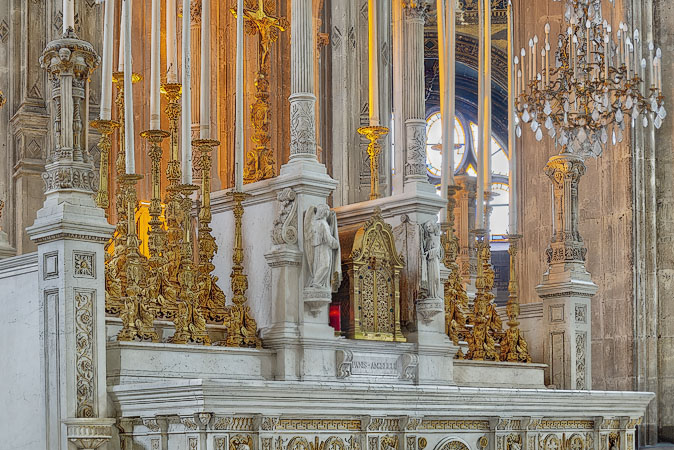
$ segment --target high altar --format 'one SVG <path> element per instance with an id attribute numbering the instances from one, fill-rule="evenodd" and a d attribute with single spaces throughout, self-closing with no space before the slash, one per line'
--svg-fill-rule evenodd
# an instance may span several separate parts
<path id="1" fill-rule="evenodd" d="M 444 176 L 441 197 L 426 176 L 423 60 L 425 1 L 394 0 L 390 7 L 393 42 L 393 98 L 378 99 L 383 89 L 370 87 L 369 118 L 350 138 L 362 144 L 368 167 L 369 200 L 348 197 L 348 179 L 329 169 L 317 143 L 319 115 L 330 106 L 316 107 L 316 49 L 326 37 L 316 35 L 316 0 L 292 0 L 289 20 L 271 12 L 272 1 L 239 2 L 231 11 L 238 22 L 236 124 L 224 151 L 211 132 L 208 73 L 201 78 L 200 127 L 192 131 L 191 79 L 168 71 L 165 81 L 159 74 L 159 2 L 154 0 L 150 125 L 134 131 L 132 59 L 126 49 L 123 67 L 111 72 L 113 32 L 105 30 L 103 52 L 76 35 L 64 0 L 63 34 L 47 44 L 39 61 L 50 79 L 53 146 L 45 171 L 46 200 L 29 232 L 38 252 L 0 261 L 0 289 L 25 302 L 17 308 L 41 312 L 27 320 L 25 331 L 41 335 L 38 360 L 22 361 L 28 383 L 27 401 L 42 408 L 32 449 L 311 450 L 635 450 L 635 432 L 653 393 L 591 391 L 590 300 L 597 289 L 585 267 L 585 248 L 577 229 L 577 188 L 585 169 L 582 156 L 565 151 L 550 160 L 545 172 L 553 180 L 555 229 L 543 282 L 538 287 L 544 318 L 520 324 L 519 283 L 517 266 L 519 236 L 511 232 L 509 300 L 505 308 L 495 306 L 489 230 L 489 185 L 483 172 L 474 181 Z M 100 133 L 100 164 L 97 170 L 84 142 L 90 78 L 97 75 L 101 52 L 108 111 L 91 125 Z M 244 122 L 243 29 L 258 42 L 250 119 Z M 283 33 L 289 33 L 290 72 L 271 76 L 271 59 Z M 513 99 L 511 120 L 525 121 L 534 96 L 518 83 L 517 118 Z M 445 17 L 437 20 L 444 39 L 453 43 L 454 5 L 438 0 Z M 187 0 L 181 12 L 185 24 L 194 14 L 210 25 L 210 2 L 186 12 Z M 276 85 L 289 89 L 289 116 L 277 106 Z M 377 84 L 380 54 L 368 55 L 370 82 Z M 394 103 L 395 131 L 382 126 L 384 113 Z M 387 154 L 389 131 L 395 135 L 395 172 Z M 183 69 L 190 58 L 190 40 L 183 35 Z M 125 41 L 131 47 L 131 19 L 122 20 Z M 209 36 L 201 39 L 201 59 L 210 58 Z M 113 1 L 105 0 L 106 28 L 112 24 Z M 478 10 L 482 25 L 491 9 L 480 0 Z M 377 22 L 372 19 L 369 32 L 376 43 Z M 454 111 L 448 92 L 442 111 Z M 130 0 L 123 0 L 124 17 L 130 17 Z M 115 108 L 111 104 L 113 82 L 116 87 Z M 577 8 L 590 3 L 569 0 Z"/>

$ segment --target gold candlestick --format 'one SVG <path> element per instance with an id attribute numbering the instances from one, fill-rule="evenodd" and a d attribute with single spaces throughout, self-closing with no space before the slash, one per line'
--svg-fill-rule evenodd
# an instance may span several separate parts
<path id="1" fill-rule="evenodd" d="M 261 347 L 261 341 L 257 335 L 257 326 L 256 322 L 250 313 L 250 307 L 246 305 L 247 300 L 246 293 L 248 286 L 248 280 L 243 267 L 244 255 L 242 233 L 242 218 L 244 211 L 242 202 L 251 194 L 240 192 L 231 191 L 226 194 L 231 196 L 235 204 L 233 210 L 235 221 L 235 230 L 233 256 L 233 267 L 230 276 L 233 295 L 233 304 L 229 309 L 229 316 L 225 322 L 228 332 L 225 345 L 236 347 Z"/>
<path id="2" fill-rule="evenodd" d="M 218 278 L 212 274 L 215 267 L 212 261 L 218 248 L 210 226 L 211 219 L 210 194 L 211 170 L 212 166 L 211 153 L 214 147 L 220 145 L 220 141 L 205 139 L 198 139 L 193 141 L 193 146 L 200 151 L 199 163 L 201 174 L 202 189 L 201 193 L 202 203 L 199 215 L 198 247 L 199 251 L 199 283 L 198 296 L 202 311 L 207 320 L 218 322 L 224 321 L 227 317 L 226 300 L 225 294 L 217 284 Z"/>
<path id="3" fill-rule="evenodd" d="M 161 85 L 161 92 L 166 96 L 167 104 L 165 111 L 169 121 L 170 145 L 170 155 L 169 164 L 167 168 L 167 177 L 170 184 L 179 185 L 181 178 L 181 170 L 179 158 L 179 149 L 178 144 L 179 140 L 178 131 L 179 122 L 181 115 L 181 103 L 182 85 L 179 83 L 166 83 Z"/>
<path id="4" fill-rule="evenodd" d="M 501 323 L 495 311 L 492 301 L 494 297 L 492 292 L 495 275 L 490 263 L 491 254 L 487 237 L 487 231 L 483 229 L 475 230 L 477 238 L 478 259 L 476 285 L 477 290 L 471 320 L 473 327 L 468 337 L 469 351 L 465 358 L 476 360 L 499 360 L 499 355 L 495 349 L 494 328 L 498 327 L 500 332 Z"/>
<path id="5" fill-rule="evenodd" d="M 443 236 L 445 254 L 444 261 L 445 266 L 450 270 L 450 274 L 444 285 L 445 315 L 445 325 L 447 334 L 455 345 L 458 346 L 460 339 L 460 333 L 466 331 L 466 315 L 468 307 L 468 297 L 464 287 L 460 270 L 457 260 L 459 249 L 459 240 L 455 233 L 454 229 L 455 221 L 454 210 L 456 203 L 456 194 L 462 187 L 454 185 L 448 187 L 448 197 L 447 216 L 446 223 L 442 224 L 445 229 Z M 457 353 L 457 358 L 462 359 L 464 355 L 460 348 Z"/>
<path id="6" fill-rule="evenodd" d="M 158 335 L 155 330 L 153 324 L 156 309 L 147 296 L 147 279 L 148 271 L 147 262 L 139 251 L 140 244 L 135 227 L 135 211 L 137 202 L 136 189 L 136 183 L 144 177 L 137 174 L 126 174 L 119 178 L 123 193 L 126 197 L 127 213 L 126 271 L 126 290 L 120 314 L 123 326 L 116 338 L 120 341 L 130 341 L 136 339 L 158 341 Z"/>
<path id="7" fill-rule="evenodd" d="M 519 252 L 519 243 L 521 239 L 522 235 L 509 235 L 510 246 L 508 251 L 510 255 L 510 278 L 508 288 L 510 294 L 506 309 L 509 320 L 507 323 L 509 327 L 506 331 L 505 335 L 501 343 L 501 352 L 500 357 L 501 361 L 531 363 L 531 357 L 528 351 L 528 345 L 520 331 L 518 318 L 520 311 L 520 307 L 518 295 L 518 283 L 516 267 L 517 263 L 517 256 Z"/>
<path id="8" fill-rule="evenodd" d="M 161 263 L 160 255 L 163 250 L 163 240 L 165 233 L 161 228 L 161 222 L 160 217 L 162 212 L 161 201 L 161 177 L 162 141 L 169 136 L 168 132 L 161 130 L 148 130 L 141 133 L 141 137 L 146 139 L 150 142 L 149 154 L 151 161 L 151 173 L 152 195 L 149 211 L 151 217 L 149 224 L 151 228 L 148 234 L 148 247 L 150 251 L 150 262 L 152 267 L 158 267 Z"/>
<path id="9" fill-rule="evenodd" d="M 189 184 L 184 184 L 179 186 L 182 197 L 183 239 L 181 245 L 181 252 L 180 271 L 178 275 L 178 282 L 180 291 L 179 295 L 180 299 L 177 305 L 177 312 L 174 318 L 175 332 L 170 341 L 180 344 L 193 343 L 207 345 L 211 342 L 206 330 L 206 322 L 199 304 L 197 292 L 197 274 L 194 268 L 191 232 L 191 216 L 192 202 L 190 195 L 200 187 Z"/>
<path id="10" fill-rule="evenodd" d="M 358 133 L 364 136 L 371 142 L 368 144 L 367 151 L 370 162 L 370 194 L 369 199 L 373 200 L 381 197 L 379 190 L 379 155 L 381 154 L 382 148 L 378 140 L 387 135 L 389 131 L 388 127 L 378 126 L 367 126 L 358 128 Z"/>
<path id="11" fill-rule="evenodd" d="M 99 188 L 96 197 L 96 202 L 98 206 L 106 211 L 106 218 L 108 214 L 109 202 L 109 163 L 111 144 L 110 136 L 115 129 L 119 127 L 119 123 L 111 120 L 96 120 L 91 122 L 91 126 L 96 129 L 102 134 L 98 144 L 100 151 L 99 180 Z"/>

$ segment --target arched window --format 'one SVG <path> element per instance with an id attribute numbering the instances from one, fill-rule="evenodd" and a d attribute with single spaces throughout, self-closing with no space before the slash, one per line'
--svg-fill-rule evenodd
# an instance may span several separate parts
<path id="1" fill-rule="evenodd" d="M 491 205 L 492 209 L 490 225 L 492 240 L 505 240 L 508 232 L 509 218 L 509 156 L 505 148 L 492 136 L 491 143 L 492 198 Z M 472 176 L 477 176 L 477 168 L 473 166 L 478 160 L 477 156 L 478 142 L 478 126 L 473 122 L 469 122 L 466 128 L 458 117 L 455 120 L 454 137 L 456 146 L 455 153 L 455 174 L 466 174 Z M 442 140 L 442 127 L 440 113 L 432 113 L 427 120 L 427 139 L 426 154 L 429 179 L 439 187 L 441 178 L 442 158 L 441 148 Z M 466 145 L 466 129 L 470 130 L 470 145 Z"/>
<path id="2" fill-rule="evenodd" d="M 434 182 L 439 183 L 441 173 L 442 161 L 442 153 L 441 149 L 442 141 L 442 131 L 441 114 L 438 112 L 431 115 L 427 120 L 427 134 L 426 157 L 428 171 L 432 178 L 438 178 Z M 465 134 L 460 121 L 455 117 L 454 138 L 455 149 L 454 152 L 454 168 L 455 172 L 460 166 L 465 152 Z"/>

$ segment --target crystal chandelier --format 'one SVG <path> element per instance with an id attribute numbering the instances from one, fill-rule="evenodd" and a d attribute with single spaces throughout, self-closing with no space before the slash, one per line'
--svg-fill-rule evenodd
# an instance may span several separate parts
<path id="1" fill-rule="evenodd" d="M 537 60 L 538 36 L 529 41 L 529 56 L 524 48 L 521 52 L 522 59 L 514 58 L 517 76 L 516 91 L 516 135 L 521 137 L 523 123 L 528 124 L 539 142 L 547 132 L 563 153 L 573 153 L 582 156 L 598 156 L 609 143 L 614 145 L 623 140 L 626 125 L 629 120 L 632 126 L 642 125 L 648 128 L 650 121 L 658 129 L 666 115 L 661 87 L 661 49 L 655 50 L 653 42 L 648 42 L 648 56 L 652 71 L 650 88 L 644 84 L 647 61 L 643 56 L 639 30 L 630 33 L 627 25 L 621 22 L 616 30 L 603 18 L 601 0 L 566 0 L 566 10 L 553 61 L 551 63 L 550 24 L 545 25 L 545 39 L 541 52 L 541 66 L 539 72 Z"/>

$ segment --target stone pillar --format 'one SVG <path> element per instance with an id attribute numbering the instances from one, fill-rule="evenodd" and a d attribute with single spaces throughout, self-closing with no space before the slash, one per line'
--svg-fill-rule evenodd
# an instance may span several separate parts
<path id="1" fill-rule="evenodd" d="M 536 289 L 543 302 L 545 361 L 548 365 L 548 383 L 562 389 L 591 389 L 591 298 L 598 290 L 585 266 L 585 262 L 587 250 L 578 230 L 578 187 L 581 176 L 585 173 L 586 167 L 581 157 L 571 154 L 561 154 L 550 158 L 544 171 L 553 182 L 553 234 L 551 243 L 546 252 L 548 267 L 542 282 Z"/>
<path id="2" fill-rule="evenodd" d="M 272 277 L 277 295 L 273 300 L 272 325 L 268 333 L 264 334 L 265 346 L 284 349 L 278 353 L 279 362 L 276 375 L 279 379 L 316 378 L 325 377 L 325 368 L 335 365 L 334 348 L 334 331 L 329 325 L 328 311 L 330 299 L 325 299 L 318 307 L 313 297 L 307 295 L 304 290 L 309 271 L 307 261 L 302 251 L 304 239 L 303 219 L 306 211 L 317 205 L 327 203 L 327 199 L 339 184 L 328 175 L 325 165 L 318 161 L 316 153 L 316 135 L 314 81 L 314 54 L 315 42 L 312 23 L 312 0 L 293 0 L 291 18 L 291 78 L 290 113 L 290 155 L 288 163 L 282 166 L 278 177 L 273 179 L 271 185 L 277 192 L 280 199 L 292 197 L 292 212 L 281 207 L 275 228 L 274 247 L 265 257 L 272 268 Z M 288 215 L 292 216 L 292 234 L 282 234 Z M 301 360 L 314 361 L 314 364 L 304 364 Z"/>
<path id="3" fill-rule="evenodd" d="M 317 161 L 316 152 L 315 96 L 314 91 L 314 68 L 313 64 L 315 41 L 312 30 L 312 0 L 292 0 L 291 24 L 291 94 L 289 98 L 291 131 L 290 136 L 290 163 L 300 160 Z"/>
<path id="4" fill-rule="evenodd" d="M 50 79 L 52 119 L 54 146 L 43 175 L 46 186 L 44 206 L 37 212 L 37 218 L 27 232 L 38 247 L 38 288 L 45 305 L 45 328 L 50 332 L 44 339 L 46 360 L 44 366 L 45 374 L 48 448 L 67 450 L 72 443 L 79 448 L 96 448 L 109 440 L 114 419 L 107 419 L 107 395 L 106 391 L 104 245 L 111 236 L 113 228 L 106 221 L 104 211 L 95 205 L 94 198 L 97 188 L 97 178 L 93 163 L 81 146 L 84 126 L 80 110 L 88 78 L 100 59 L 88 42 L 80 40 L 70 29 L 63 37 L 48 43 L 40 60 Z"/>
<path id="5" fill-rule="evenodd" d="M 404 29 L 403 41 L 405 56 L 404 66 L 406 73 L 406 83 L 403 87 L 403 107 L 405 118 L 406 139 L 405 144 L 406 159 L 405 164 L 405 192 L 410 188 L 434 189 L 427 181 L 426 150 L 425 91 L 424 66 L 424 28 L 426 4 L 425 0 L 419 1 L 407 0 L 403 3 Z"/>

